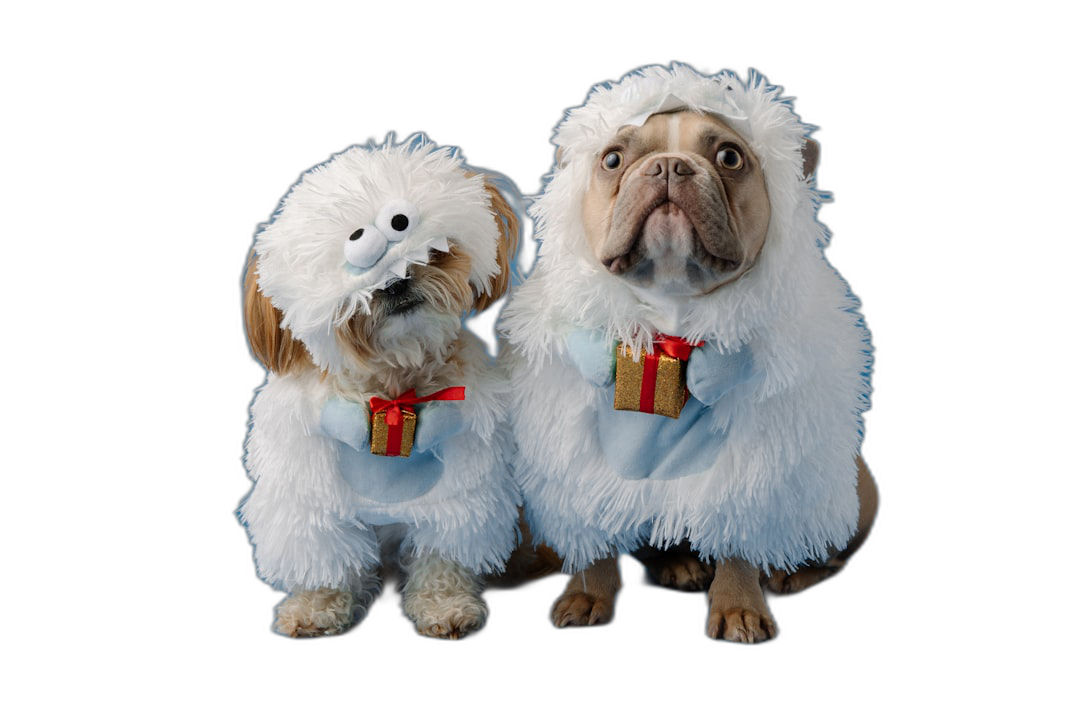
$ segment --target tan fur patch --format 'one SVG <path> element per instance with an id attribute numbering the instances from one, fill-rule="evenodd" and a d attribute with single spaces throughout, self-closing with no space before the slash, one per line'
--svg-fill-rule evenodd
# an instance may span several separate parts
<path id="1" fill-rule="evenodd" d="M 290 331 L 281 327 L 282 314 L 258 288 L 257 257 L 253 251 L 249 256 L 244 283 L 244 309 L 245 325 L 250 346 L 256 357 L 269 370 L 279 375 L 308 369 L 314 365 L 305 347 L 291 336 Z"/>
<path id="2" fill-rule="evenodd" d="M 449 253 L 433 251 L 428 265 L 415 265 L 410 267 L 410 281 L 414 287 L 425 299 L 425 303 L 438 312 L 458 316 L 471 308 L 473 292 L 468 281 L 471 265 L 469 257 L 452 246 Z M 357 314 L 336 329 L 337 338 L 342 350 L 353 362 L 362 367 L 366 367 L 384 352 L 379 340 L 379 329 L 389 316 L 377 293 L 371 300 L 371 314 Z"/>
<path id="3" fill-rule="evenodd" d="M 489 180 L 485 185 L 499 230 L 497 260 L 500 270 L 492 284 L 490 292 L 478 294 L 475 305 L 477 312 L 484 310 L 493 302 L 504 295 L 510 284 L 511 276 L 512 260 L 516 252 L 520 234 L 520 222 L 510 205 Z"/>

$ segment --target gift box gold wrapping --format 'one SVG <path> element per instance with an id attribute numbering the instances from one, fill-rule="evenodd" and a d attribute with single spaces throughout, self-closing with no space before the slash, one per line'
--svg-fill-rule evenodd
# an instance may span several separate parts
<path id="1" fill-rule="evenodd" d="M 660 352 L 658 359 L 654 394 L 653 413 L 677 419 L 688 398 L 686 387 L 686 362 Z M 641 411 L 641 393 L 644 380 L 646 359 L 644 351 L 640 352 L 638 361 L 633 360 L 633 349 L 625 344 L 620 344 L 616 351 L 616 369 L 614 409 L 619 410 Z"/>
<path id="2" fill-rule="evenodd" d="M 386 422 L 386 410 L 375 413 L 372 417 L 371 428 L 371 453 L 378 455 L 388 455 L 388 443 L 390 439 L 390 429 Z M 414 440 L 417 416 L 415 412 L 401 409 L 402 419 L 400 452 L 394 455 L 406 457 L 410 455 Z"/>

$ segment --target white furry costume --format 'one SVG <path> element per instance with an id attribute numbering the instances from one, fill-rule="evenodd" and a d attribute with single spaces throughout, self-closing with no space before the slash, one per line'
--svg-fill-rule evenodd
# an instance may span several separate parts
<path id="1" fill-rule="evenodd" d="M 499 267 L 496 258 L 498 228 L 480 174 L 468 178 L 458 153 L 415 136 L 399 145 L 351 147 L 303 175 L 283 200 L 274 217 L 255 237 L 259 288 L 283 314 L 282 326 L 305 346 L 315 364 L 281 376 L 271 372 L 253 402 L 245 463 L 255 487 L 241 505 L 240 515 L 252 538 L 259 576 L 283 590 L 349 587 L 380 565 L 379 530 L 390 524 L 403 524 L 406 546 L 418 554 L 433 553 L 481 573 L 500 569 L 516 543 L 519 494 L 510 474 L 507 380 L 490 362 L 480 341 L 462 327 L 459 318 L 426 318 L 422 309 L 410 316 L 417 329 L 393 350 L 405 357 L 419 350 L 409 345 L 432 340 L 456 347 L 453 363 L 432 370 L 432 384 L 466 386 L 466 400 L 419 405 L 418 440 L 437 405 L 449 410 L 455 427 L 409 458 L 371 456 L 366 446 L 367 401 L 385 390 L 374 384 L 360 390 L 341 382 L 342 374 L 355 373 L 337 342 L 334 329 L 367 306 L 372 294 L 406 273 L 406 262 L 425 263 L 429 248 L 445 249 L 447 242 L 470 256 L 472 286 L 486 293 Z M 387 207 L 396 212 L 406 206 L 413 222 L 403 239 L 386 227 L 374 252 L 363 257 L 364 267 L 351 264 L 357 253 L 342 255 L 353 229 L 381 227 Z M 356 428 L 337 420 L 337 433 L 327 429 L 326 410 L 330 401 L 356 410 Z M 428 458 L 417 478 L 417 457 Z M 417 387 L 418 396 L 438 389 Z M 390 469 L 375 478 L 364 473 Z"/>
<path id="2" fill-rule="evenodd" d="M 642 68 L 617 82 L 595 86 L 584 105 L 570 110 L 554 136 L 561 161 L 531 212 L 541 244 L 538 259 L 529 279 L 512 296 L 500 324 L 512 347 L 508 354 L 515 399 L 514 421 L 519 448 L 517 471 L 533 533 L 564 556 L 567 570 L 577 570 L 602 557 L 647 543 L 664 547 L 687 539 L 705 559 L 739 556 L 762 567 L 790 567 L 845 545 L 857 526 L 856 457 L 862 437 L 861 413 L 868 407 L 870 354 L 869 335 L 845 282 L 825 260 L 826 229 L 815 219 L 821 196 L 802 174 L 801 149 L 809 132 L 775 88 L 753 73 L 745 83 L 729 71 L 706 77 L 686 66 Z M 619 128 L 676 107 L 717 114 L 746 140 L 762 164 L 772 210 L 767 236 L 756 266 L 738 280 L 682 307 L 664 306 L 604 269 L 588 248 L 580 205 L 595 162 Z M 568 355 L 567 336 L 583 328 L 645 348 L 656 332 L 704 341 L 729 354 L 749 349 L 754 372 L 709 410 L 716 441 L 697 450 L 710 455 L 705 470 L 678 477 L 631 480 L 619 476 L 605 458 L 597 428 L 609 400 L 583 377 Z"/>

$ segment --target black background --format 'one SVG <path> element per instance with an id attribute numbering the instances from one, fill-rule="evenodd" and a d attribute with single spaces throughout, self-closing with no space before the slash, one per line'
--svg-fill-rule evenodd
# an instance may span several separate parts
<path id="1" fill-rule="evenodd" d="M 907 301 L 905 242 L 919 224 L 908 219 L 909 177 L 897 171 L 897 158 L 903 158 L 914 107 L 903 100 L 910 64 L 897 64 L 895 48 L 846 38 L 850 51 L 839 55 L 774 51 L 728 52 L 708 47 L 648 50 L 650 43 L 601 52 L 564 47 L 573 63 L 553 64 L 549 54 L 504 46 L 495 54 L 446 51 L 432 56 L 421 75 L 395 66 L 391 57 L 382 57 L 375 69 L 357 57 L 357 70 L 322 74 L 318 58 L 253 59 L 233 66 L 217 83 L 203 122 L 214 129 L 205 172 L 222 179 L 215 188 L 213 293 L 219 362 L 230 380 L 208 422 L 216 463 L 213 483 L 205 486 L 202 570 L 209 572 L 228 623 L 210 635 L 246 657 L 286 655 L 312 660 L 366 653 L 426 668 L 521 657 L 605 658 L 599 665 L 708 662 L 717 664 L 812 663 L 826 652 L 842 669 L 913 642 L 915 576 L 921 572 L 913 551 L 913 537 L 927 532 L 928 485 L 912 429 L 922 390 L 912 368 L 921 309 Z M 439 145 L 458 146 L 469 164 L 507 174 L 526 195 L 537 193 L 555 158 L 550 138 L 565 109 L 581 105 L 594 83 L 618 79 L 638 66 L 684 62 L 705 73 L 731 69 L 744 78 L 752 68 L 783 88 L 802 121 L 820 127 L 813 135 L 823 149 L 817 187 L 834 195 L 819 214 L 833 236 L 825 255 L 859 297 L 875 349 L 872 407 L 866 414 L 863 453 L 881 490 L 881 511 L 872 539 L 839 577 L 796 597 L 768 600 L 781 634 L 773 641 L 748 650 L 705 638 L 705 597 L 652 588 L 632 562 L 624 561 L 626 584 L 612 624 L 603 628 L 555 630 L 545 616 L 565 582 L 557 577 L 523 589 L 488 593 L 488 625 L 471 638 L 455 643 L 419 639 L 401 613 L 400 595 L 388 589 L 360 627 L 340 638 L 295 642 L 274 636 L 270 629 L 277 594 L 258 580 L 246 534 L 233 514 L 250 487 L 242 462 L 249 403 L 266 374 L 249 354 L 243 332 L 240 283 L 245 259 L 256 231 L 303 172 L 349 146 L 422 131 Z M 527 243 L 521 259 L 527 268 L 536 247 Z M 489 337 L 490 317 L 474 325 Z"/>

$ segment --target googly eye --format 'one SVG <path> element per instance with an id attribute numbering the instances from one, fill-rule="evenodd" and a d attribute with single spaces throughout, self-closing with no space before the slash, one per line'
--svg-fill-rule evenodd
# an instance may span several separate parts
<path id="1" fill-rule="evenodd" d="M 350 234 L 344 245 L 344 253 L 346 261 L 351 265 L 361 269 L 371 268 L 384 255 L 387 245 L 387 239 L 379 229 L 372 225 L 364 225 Z"/>
<path id="2" fill-rule="evenodd" d="M 376 219 L 375 224 L 389 242 L 397 242 L 405 238 L 419 222 L 419 214 L 415 206 L 407 200 L 401 199 L 397 199 L 387 202 L 380 210 Z"/>

